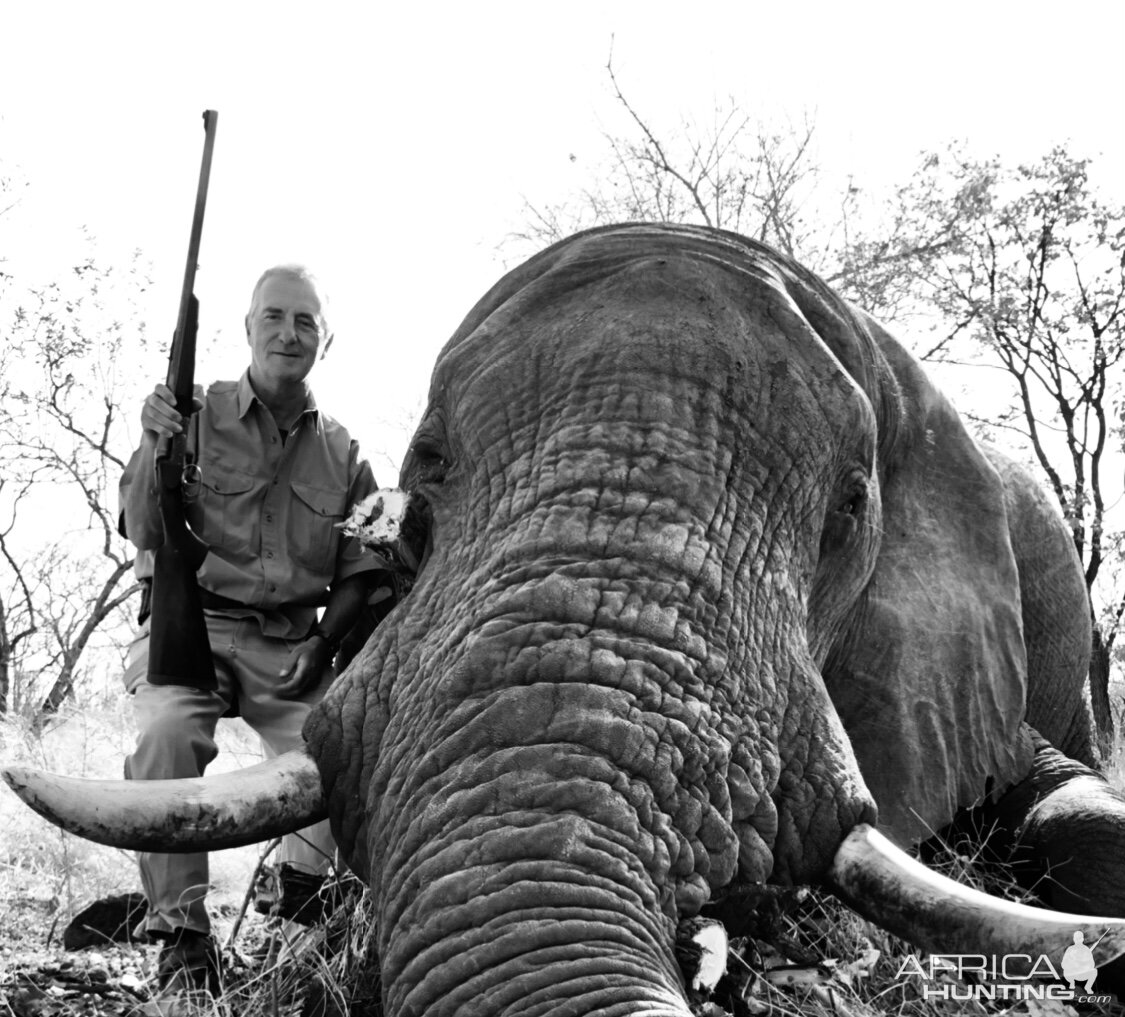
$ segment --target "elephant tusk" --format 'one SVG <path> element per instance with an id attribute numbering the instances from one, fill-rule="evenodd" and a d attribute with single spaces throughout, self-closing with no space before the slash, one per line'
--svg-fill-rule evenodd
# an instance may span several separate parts
<path id="1" fill-rule="evenodd" d="M 1007 901 L 963 885 L 926 867 L 868 825 L 859 825 L 845 838 L 835 856 L 828 878 L 838 896 L 862 916 L 928 952 L 945 954 L 988 955 L 999 958 L 1024 956 L 1030 964 L 1043 955 L 1057 963 L 1077 932 L 1083 932 L 1084 942 L 1092 947 L 1098 967 L 1125 953 L 1125 919 L 1068 914 Z"/>
<path id="2" fill-rule="evenodd" d="M 317 766 L 305 750 L 294 750 L 251 767 L 214 776 L 163 780 L 95 780 L 67 777 L 21 767 L 6 768 L 2 774 L 6 782 L 29 807 L 54 824 L 84 838 L 123 849 L 172 853 L 232 848 L 265 840 L 300 829 L 327 817 L 327 807 Z"/>

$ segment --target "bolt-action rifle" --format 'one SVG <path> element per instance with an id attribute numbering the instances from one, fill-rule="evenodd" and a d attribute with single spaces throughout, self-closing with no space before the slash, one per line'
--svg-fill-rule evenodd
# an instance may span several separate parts
<path id="1" fill-rule="evenodd" d="M 218 113 L 209 109 L 203 113 L 205 141 L 177 324 L 170 353 L 167 384 L 175 396 L 176 408 L 183 418 L 182 432 L 159 441 L 155 459 L 157 499 L 164 532 L 163 544 L 156 550 L 152 589 L 147 681 L 155 685 L 176 685 L 208 690 L 218 688 L 196 575 L 208 552 L 208 545 L 189 528 L 185 512 L 184 488 L 199 486 L 199 467 L 189 460 L 187 448 L 188 421 L 194 410 L 194 369 L 199 307 L 194 285 Z"/>

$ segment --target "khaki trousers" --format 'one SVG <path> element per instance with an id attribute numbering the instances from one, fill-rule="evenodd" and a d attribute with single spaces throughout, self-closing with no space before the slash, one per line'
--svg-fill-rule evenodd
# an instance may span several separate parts
<path id="1" fill-rule="evenodd" d="M 267 759 L 302 745 L 302 726 L 313 705 L 321 699 L 335 675 L 329 670 L 319 687 L 306 692 L 300 699 L 284 700 L 274 694 L 282 667 L 297 642 L 264 637 L 256 620 L 235 618 L 208 610 L 206 617 L 218 685 L 216 693 L 175 686 L 152 686 L 147 681 L 148 632 L 146 627 L 130 648 L 125 687 L 134 693 L 134 708 L 139 731 L 136 747 L 124 764 L 127 779 L 157 779 L 201 776 L 219 751 L 214 739 L 217 723 L 237 696 L 238 713 L 259 736 Z M 160 854 L 143 852 L 138 855 L 143 888 L 148 901 L 148 913 L 142 927 L 147 932 L 166 933 L 181 927 L 207 933 L 211 925 L 204 902 L 209 886 L 208 854 Z M 328 871 L 336 850 L 326 821 L 284 838 L 279 859 L 313 872 Z"/>

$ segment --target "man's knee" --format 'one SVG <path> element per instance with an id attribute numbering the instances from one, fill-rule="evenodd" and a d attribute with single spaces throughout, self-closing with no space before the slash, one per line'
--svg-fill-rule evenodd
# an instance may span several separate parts
<path id="1" fill-rule="evenodd" d="M 138 733 L 136 747 L 126 762 L 126 776 L 130 779 L 156 779 L 198 776 L 215 757 L 218 751 L 213 737 L 217 718 L 186 707 L 190 704 L 180 702 L 176 693 L 187 690 L 173 690 L 167 693 L 142 684 L 136 692 L 136 706 Z"/>

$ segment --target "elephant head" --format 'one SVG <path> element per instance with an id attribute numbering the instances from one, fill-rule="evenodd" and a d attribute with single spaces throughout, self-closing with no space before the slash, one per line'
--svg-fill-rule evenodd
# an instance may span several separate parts
<path id="1" fill-rule="evenodd" d="M 673 948 L 676 925 L 739 885 L 833 881 L 860 906 L 876 895 L 855 833 L 876 822 L 897 841 L 913 843 L 1035 773 L 1036 735 L 1028 725 L 1029 675 L 1011 487 L 908 353 L 876 323 L 838 298 L 821 280 L 765 246 L 724 232 L 659 224 L 598 228 L 555 245 L 506 276 L 478 303 L 443 350 L 400 481 L 426 525 L 417 582 L 330 691 L 304 732 L 321 784 L 304 769 L 302 792 L 325 804 L 347 863 L 372 886 L 388 1014 L 686 1014 Z M 1053 708 L 1080 711 L 1081 661 L 1054 661 L 1033 683 L 1059 685 Z M 228 836 L 228 844 L 260 836 L 269 823 Z M 927 941 L 900 909 L 897 930 Z M 1066 918 L 1060 950 L 1076 927 Z"/>

